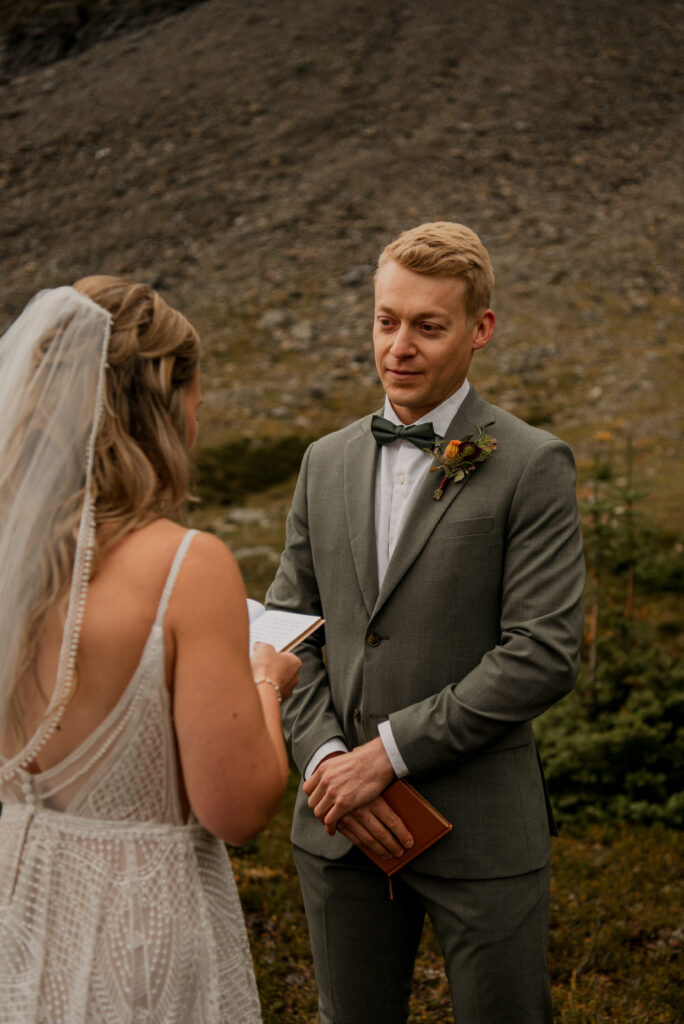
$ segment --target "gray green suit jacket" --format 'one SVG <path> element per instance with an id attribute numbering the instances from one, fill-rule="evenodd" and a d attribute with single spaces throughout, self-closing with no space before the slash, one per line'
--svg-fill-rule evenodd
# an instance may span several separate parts
<path id="1" fill-rule="evenodd" d="M 441 501 L 431 500 L 440 475 L 428 473 L 401 533 L 381 588 L 378 584 L 374 517 L 376 451 L 369 416 L 312 444 L 305 454 L 287 524 L 286 549 L 266 604 L 324 616 L 325 630 L 297 649 L 303 660 L 301 682 L 283 708 L 284 728 L 300 772 L 322 743 L 337 736 L 351 748 L 377 737 L 379 724 L 387 718 L 413 783 L 454 824 L 453 832 L 415 860 L 415 869 L 446 877 L 482 878 L 511 876 L 539 868 L 547 861 L 554 825 L 530 721 L 571 689 L 576 677 L 583 620 L 584 567 L 572 455 L 566 443 L 483 401 L 472 388 L 445 436 L 459 439 L 481 427 L 498 439 L 498 452 L 460 483 L 449 482 Z M 293 820 L 292 842 L 313 854 L 335 859 L 351 846 L 340 834 L 330 838 L 311 812 L 300 787 Z"/>

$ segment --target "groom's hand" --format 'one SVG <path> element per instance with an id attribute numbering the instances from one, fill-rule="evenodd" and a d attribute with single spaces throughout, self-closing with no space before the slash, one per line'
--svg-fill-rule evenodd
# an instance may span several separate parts
<path id="1" fill-rule="evenodd" d="M 382 797 L 378 797 L 366 806 L 358 808 L 341 818 L 337 824 L 337 830 L 358 847 L 367 847 L 383 858 L 397 857 L 413 845 L 413 838 L 403 822 Z"/>
<path id="2" fill-rule="evenodd" d="M 401 853 L 403 847 L 412 845 L 412 838 L 401 820 L 379 795 L 394 778 L 394 772 L 381 740 L 378 738 L 345 754 L 338 754 L 323 761 L 303 786 L 309 805 L 326 828 L 327 833 L 333 836 L 340 822 L 340 832 L 357 845 L 368 845 L 378 853 L 396 856 Z"/>

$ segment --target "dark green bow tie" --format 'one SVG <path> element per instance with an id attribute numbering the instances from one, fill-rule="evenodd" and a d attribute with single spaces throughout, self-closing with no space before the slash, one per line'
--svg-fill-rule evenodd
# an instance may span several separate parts
<path id="1" fill-rule="evenodd" d="M 431 423 L 407 426 L 395 424 L 381 416 L 373 415 L 371 422 L 371 431 L 379 447 L 396 440 L 404 440 L 408 441 L 420 449 L 433 448 L 436 442 L 434 429 Z"/>

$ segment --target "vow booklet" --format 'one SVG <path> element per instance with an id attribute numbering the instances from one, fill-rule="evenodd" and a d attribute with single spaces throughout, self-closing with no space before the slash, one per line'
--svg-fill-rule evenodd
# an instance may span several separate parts
<path id="1" fill-rule="evenodd" d="M 358 847 L 390 877 L 417 856 L 453 829 L 452 824 L 408 782 L 400 778 L 389 786 L 381 795 L 403 821 L 414 839 L 414 845 L 399 856 L 391 859 L 384 859 L 366 847 Z"/>
<path id="2" fill-rule="evenodd" d="M 316 616 L 280 610 L 268 610 L 256 600 L 248 599 L 250 654 L 256 642 L 264 642 L 270 644 L 278 651 L 290 651 L 323 624 L 324 620 Z"/>

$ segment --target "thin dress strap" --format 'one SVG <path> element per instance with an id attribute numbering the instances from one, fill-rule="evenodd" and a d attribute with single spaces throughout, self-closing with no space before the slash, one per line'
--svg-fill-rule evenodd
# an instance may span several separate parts
<path id="1" fill-rule="evenodd" d="M 154 625 L 158 627 L 162 625 L 175 582 L 188 549 L 189 545 L 193 538 L 199 531 L 195 529 L 191 529 L 186 532 L 178 548 L 172 563 L 160 600 Z"/>

